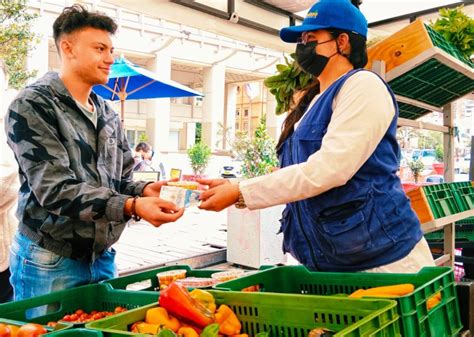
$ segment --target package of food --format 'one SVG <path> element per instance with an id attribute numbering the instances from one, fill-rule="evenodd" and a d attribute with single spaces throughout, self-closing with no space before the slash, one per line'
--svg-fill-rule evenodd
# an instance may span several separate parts
<path id="1" fill-rule="evenodd" d="M 244 272 L 243 270 L 237 269 L 232 269 L 226 271 L 218 272 L 211 274 L 211 277 L 216 281 L 214 282 L 219 283 L 229 281 L 237 278 L 243 276 Z"/>
<path id="2" fill-rule="evenodd" d="M 188 288 L 202 288 L 211 287 L 215 284 L 215 280 L 213 278 L 195 277 L 185 277 L 187 278 L 177 280 L 176 282 L 178 282 L 182 285 Z"/>
<path id="3" fill-rule="evenodd" d="M 192 181 L 179 181 L 175 182 L 168 182 L 167 185 L 170 186 L 178 187 L 190 190 L 197 190 L 200 184 L 198 182 Z"/>
<path id="4" fill-rule="evenodd" d="M 200 202 L 201 202 L 199 198 L 202 191 L 198 190 L 191 190 L 179 187 L 171 186 L 162 186 L 160 193 L 160 197 L 164 200 L 170 201 L 177 205 L 177 206 L 181 208 L 186 207 L 198 206 Z"/>
<path id="5" fill-rule="evenodd" d="M 165 289 L 170 284 L 175 281 L 179 279 L 184 279 L 186 276 L 186 270 L 184 269 L 174 269 L 176 270 L 171 270 L 158 273 L 156 275 L 158 279 L 160 290 Z"/>

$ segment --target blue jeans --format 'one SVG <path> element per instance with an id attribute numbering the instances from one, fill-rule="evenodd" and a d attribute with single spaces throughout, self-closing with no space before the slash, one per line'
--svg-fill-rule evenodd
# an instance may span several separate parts
<path id="1" fill-rule="evenodd" d="M 113 278 L 117 276 L 117 270 L 114 262 L 116 253 L 113 248 L 109 249 L 98 259 L 92 263 L 83 261 L 79 261 L 63 257 L 41 247 L 22 234 L 17 232 L 13 240 L 10 252 L 10 266 L 11 274 L 10 281 L 14 290 L 14 301 L 50 293 L 51 292 L 97 282 L 107 279 Z"/>

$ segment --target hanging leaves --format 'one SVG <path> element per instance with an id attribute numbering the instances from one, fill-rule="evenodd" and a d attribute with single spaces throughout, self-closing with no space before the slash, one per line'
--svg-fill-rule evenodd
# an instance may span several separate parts
<path id="1" fill-rule="evenodd" d="M 433 23 L 431 23 L 431 27 L 445 38 L 448 42 L 457 47 L 464 57 L 469 60 L 474 56 L 474 19 L 470 17 L 463 12 L 463 6 L 458 7 L 453 9 L 445 8 L 439 10 L 440 17 Z"/>
<path id="2" fill-rule="evenodd" d="M 276 102 L 276 114 L 279 115 L 289 111 L 293 102 L 293 97 L 294 93 L 305 88 L 310 83 L 312 76 L 302 71 L 297 64 L 294 58 L 294 54 L 291 54 L 289 59 L 285 56 L 285 64 L 277 64 L 275 69 L 279 72 L 276 75 L 269 77 L 264 81 L 265 86 L 269 89 L 270 93 L 275 96 Z"/>

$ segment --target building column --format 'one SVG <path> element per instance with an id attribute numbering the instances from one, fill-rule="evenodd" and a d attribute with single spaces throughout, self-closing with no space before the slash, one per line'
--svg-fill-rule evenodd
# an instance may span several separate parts
<path id="1" fill-rule="evenodd" d="M 49 48 L 48 35 L 51 28 L 51 22 L 46 22 L 46 18 L 38 17 L 33 26 L 32 31 L 39 35 L 39 41 L 30 52 L 27 59 L 27 67 L 28 71 L 37 71 L 36 76 L 28 81 L 31 83 L 43 76 L 49 69 Z"/>
<path id="2" fill-rule="evenodd" d="M 279 138 L 281 133 L 281 127 L 287 114 L 278 115 L 278 117 L 275 112 L 276 110 L 276 100 L 274 96 L 266 89 L 266 125 L 269 136 L 273 138 L 277 142 Z"/>
<path id="3" fill-rule="evenodd" d="M 212 149 L 216 148 L 218 126 L 218 122 L 223 122 L 224 113 L 225 81 L 225 66 L 222 64 L 217 64 L 203 70 L 203 94 L 204 92 L 202 115 L 202 141 Z"/>
<path id="4" fill-rule="evenodd" d="M 235 126 L 236 118 L 237 89 L 238 85 L 234 84 L 229 84 L 227 87 L 227 97 L 225 117 L 225 127 L 229 130 L 224 139 L 223 145 L 223 149 L 227 151 L 227 143 L 232 144 L 235 138 L 235 134 L 236 130 Z M 226 138 L 229 137 L 230 139 Z"/>
<path id="5" fill-rule="evenodd" d="M 171 111 L 169 98 L 161 98 L 157 99 L 152 99 L 148 100 L 147 118 L 146 125 L 146 129 L 149 141 L 152 145 L 155 148 L 161 152 L 166 152 L 170 150 L 169 147 L 170 119 Z M 171 76 L 171 57 L 163 52 L 156 53 L 155 59 L 152 62 L 150 69 L 165 80 L 170 80 Z"/>

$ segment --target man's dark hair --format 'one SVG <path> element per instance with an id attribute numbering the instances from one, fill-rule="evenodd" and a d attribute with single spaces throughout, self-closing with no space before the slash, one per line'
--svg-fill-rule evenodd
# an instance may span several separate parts
<path id="1" fill-rule="evenodd" d="M 141 151 L 147 152 L 150 151 L 151 147 L 147 143 L 143 142 L 141 142 L 136 145 L 135 150 L 136 152 Z"/>
<path id="2" fill-rule="evenodd" d="M 114 35 L 117 29 L 117 25 L 112 18 L 104 14 L 94 12 L 90 12 L 83 6 L 79 4 L 74 4 L 73 6 L 65 7 L 60 15 L 58 16 L 53 25 L 53 34 L 56 46 L 59 52 L 59 39 L 65 34 L 69 34 L 85 28 L 93 28 L 106 31 Z"/>

